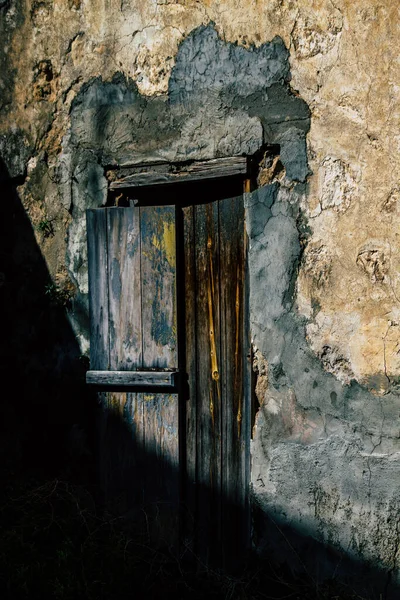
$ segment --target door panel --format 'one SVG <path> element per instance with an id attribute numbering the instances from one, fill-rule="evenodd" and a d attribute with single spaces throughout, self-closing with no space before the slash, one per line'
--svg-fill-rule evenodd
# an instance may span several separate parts
<path id="1" fill-rule="evenodd" d="M 91 333 L 91 369 L 109 372 L 112 382 L 112 371 L 175 370 L 178 365 L 176 298 L 176 265 L 175 207 L 108 208 L 87 210 Z M 101 478 L 107 499 L 124 513 L 134 506 L 141 507 L 137 514 L 150 538 L 169 545 L 178 538 L 179 474 L 178 430 L 179 408 L 178 394 L 135 392 L 135 388 L 129 388 L 125 391 L 102 392 L 97 394 L 102 414 L 100 420 L 100 464 Z"/>
<path id="2" fill-rule="evenodd" d="M 246 375 L 250 367 L 248 326 L 247 322 L 246 275 L 245 265 L 246 259 L 246 240 L 243 205 L 243 197 L 238 197 L 219 201 L 221 288 L 221 361 L 224 368 L 222 379 L 222 465 L 221 475 L 223 559 L 225 563 L 234 563 L 247 541 L 247 509 L 246 504 L 248 480 L 247 468 L 249 453 L 249 441 L 250 437 L 248 416 L 249 398 Z"/>
<path id="3" fill-rule="evenodd" d="M 109 370 L 132 370 L 143 366 L 142 319 L 142 313 L 140 309 L 142 289 L 141 275 L 140 228 L 140 214 L 133 208 L 123 210 L 116 208 L 107 209 L 107 236 L 106 240 L 108 268 L 109 324 Z"/>
<path id="4" fill-rule="evenodd" d="M 175 206 L 145 207 L 93 209 L 87 211 L 89 288 L 91 328 L 91 364 L 91 369 L 111 370 L 178 369 L 176 297 L 176 251 Z"/>
<path id="5" fill-rule="evenodd" d="M 194 486 L 187 485 L 190 511 L 195 515 L 195 551 L 205 560 L 230 565 L 247 546 L 249 530 L 247 496 L 250 429 L 249 374 L 250 369 L 246 285 L 246 241 L 243 200 L 242 196 L 184 209 L 185 284 L 187 313 L 186 320 L 186 356 L 189 375 L 189 399 L 187 403 L 187 468 L 190 481 L 195 481 Z"/>
<path id="6" fill-rule="evenodd" d="M 196 371 L 197 375 L 197 446 L 196 450 L 197 486 L 197 515 L 196 522 L 198 550 L 201 556 L 212 561 L 218 561 L 216 554 L 219 550 L 219 544 L 210 542 L 220 540 L 221 534 L 221 369 L 220 278 L 220 261 L 218 209 L 218 202 L 196 206 L 194 222 L 195 233 L 196 303 L 196 329 L 195 338 L 197 357 Z"/>
<path id="7" fill-rule="evenodd" d="M 100 479 L 106 502 L 110 503 L 110 510 L 132 515 L 138 529 L 144 536 L 144 542 L 166 547 L 177 545 L 179 533 L 179 481 L 178 424 L 178 394 L 161 394 L 109 392 L 97 394 L 100 407 L 99 416 L 99 437 Z"/>
<path id="8" fill-rule="evenodd" d="M 109 314 L 108 289 L 107 234 L 107 214 L 105 210 L 87 211 L 86 215 L 87 219 L 88 270 L 89 288 L 90 323 L 90 363 L 93 370 L 109 369 Z"/>
<path id="9" fill-rule="evenodd" d="M 183 524 L 184 542 L 194 550 L 196 514 L 196 482 L 197 472 L 196 468 L 197 452 L 197 362 L 196 333 L 197 329 L 196 304 L 197 287 L 196 282 L 196 261 L 194 227 L 195 206 L 183 207 L 183 238 L 182 249 L 184 257 L 183 266 L 184 319 L 185 335 L 185 368 L 187 375 L 187 385 L 183 387 L 184 417 L 185 432 L 183 453 L 185 465 L 185 471 L 183 491 L 184 499 Z"/>
<path id="10" fill-rule="evenodd" d="M 141 262 L 142 296 L 141 301 L 143 328 L 143 365 L 155 368 L 178 368 L 177 334 L 176 291 L 176 250 L 175 227 L 175 207 L 171 206 L 159 207 L 148 206 L 140 208 L 141 248 Z"/>
<path id="11" fill-rule="evenodd" d="M 176 543 L 178 535 L 178 519 L 183 539 L 203 561 L 230 566 L 247 545 L 249 533 L 248 490 L 250 427 L 250 373 L 246 271 L 246 241 L 243 198 L 239 196 L 177 209 L 171 206 L 99 209 L 88 211 L 88 228 L 91 328 L 91 367 L 100 370 L 158 370 L 179 368 L 187 373 L 186 385 L 182 374 L 179 394 L 129 389 L 125 392 L 101 393 L 98 398 L 103 407 L 101 442 L 101 468 L 103 481 L 109 497 L 121 495 L 127 509 L 133 505 L 142 507 L 152 541 Z M 178 352 L 178 324 L 181 345 Z M 177 247 L 180 268 L 177 274 Z M 179 514 L 179 504 L 187 509 Z M 182 307 L 182 314 L 177 315 L 177 307 Z"/>

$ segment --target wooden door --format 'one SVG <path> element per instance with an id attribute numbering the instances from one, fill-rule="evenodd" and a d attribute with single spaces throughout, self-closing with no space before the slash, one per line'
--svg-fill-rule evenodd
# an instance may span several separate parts
<path id="1" fill-rule="evenodd" d="M 128 386 L 124 392 L 100 392 L 107 411 L 102 423 L 102 470 L 105 488 L 125 494 L 127 504 L 142 504 L 151 515 L 151 504 L 160 522 L 160 506 L 167 515 L 167 521 L 177 533 L 178 503 L 180 507 L 180 536 L 203 561 L 228 564 L 246 548 L 249 535 L 248 493 L 250 426 L 250 356 L 247 314 L 246 243 L 243 198 L 241 196 L 192 206 L 95 209 L 88 212 L 88 234 L 91 323 L 91 369 L 87 380 L 100 386 L 106 379 Z M 179 370 L 179 383 L 171 377 Z M 156 535 L 167 534 L 158 527 Z M 169 526 L 169 541 L 174 538 Z"/>
<path id="2" fill-rule="evenodd" d="M 141 517 L 144 533 L 161 545 L 175 543 L 178 536 L 179 474 L 179 406 L 177 388 L 174 378 L 178 368 L 177 328 L 175 206 L 158 207 L 110 208 L 87 210 L 89 289 L 91 341 L 90 355 L 91 369 L 87 374 L 87 382 L 96 387 L 100 405 L 99 432 L 100 476 L 105 497 L 112 507 L 125 513 L 137 507 L 137 516 Z"/>
<path id="3" fill-rule="evenodd" d="M 189 391 L 187 399 L 187 485 L 188 503 L 193 515 L 193 535 L 195 551 L 205 560 L 231 566 L 247 547 L 249 538 L 248 487 L 249 475 L 250 411 L 250 347 L 248 321 L 246 263 L 247 249 L 244 216 L 243 196 L 184 208 L 186 317 L 186 357 L 189 380 Z"/>

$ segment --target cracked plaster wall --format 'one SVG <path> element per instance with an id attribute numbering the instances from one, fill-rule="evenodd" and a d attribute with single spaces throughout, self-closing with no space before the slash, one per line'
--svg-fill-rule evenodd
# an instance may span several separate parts
<path id="1" fill-rule="evenodd" d="M 304 189 L 284 184 L 263 187 L 246 197 L 249 244 L 251 330 L 255 349 L 255 368 L 261 375 L 261 383 L 256 391 L 260 405 L 255 422 L 252 445 L 252 484 L 255 503 L 268 516 L 266 529 L 259 523 L 257 534 L 259 547 L 272 549 L 283 557 L 289 553 L 294 561 L 326 578 L 341 572 L 343 555 L 382 570 L 382 591 L 387 581 L 394 585 L 398 576 L 399 447 L 398 424 L 398 396 L 395 390 L 382 397 L 372 393 L 354 380 L 344 383 L 336 374 L 327 372 L 325 361 L 337 362 L 338 356 L 326 355 L 322 362 L 310 346 L 306 336 L 308 322 L 296 309 L 296 303 L 289 292 L 301 252 L 302 229 L 300 208 L 304 200 Z M 310 536 L 337 552 L 328 556 L 320 551 L 310 553 L 303 539 L 298 552 L 292 550 L 299 544 L 281 531 L 282 525 L 306 539 Z M 265 224 L 262 229 L 258 219 L 261 213 Z"/>
<path id="2" fill-rule="evenodd" d="M 263 142 L 279 143 L 287 178 L 262 188 L 246 199 L 250 239 L 252 336 L 265 372 L 253 443 L 253 488 L 260 505 L 281 520 L 359 558 L 377 563 L 394 579 L 398 563 L 398 448 L 399 306 L 399 125 L 400 63 L 398 58 L 399 8 L 390 0 L 305 0 L 237 1 L 233 0 L 113 2 L 71 0 L 0 1 L 2 48 L 0 52 L 0 151 L 11 177 L 25 177 L 18 190 L 53 279 L 61 289 L 74 289 L 75 298 L 70 316 L 83 351 L 87 350 L 86 268 L 83 218 L 85 209 L 106 202 L 104 166 L 112 161 L 199 158 L 254 152 Z M 222 45 L 211 27 L 201 31 L 210 39 L 190 35 L 196 28 L 213 21 Z M 53 235 L 45 235 L 40 224 L 50 220 Z M 306 132 L 308 168 L 304 154 Z M 292 94 L 287 93 L 289 71 Z"/>

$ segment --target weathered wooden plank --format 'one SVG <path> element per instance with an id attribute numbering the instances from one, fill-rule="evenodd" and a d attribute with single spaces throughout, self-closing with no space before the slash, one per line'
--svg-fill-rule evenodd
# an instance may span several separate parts
<path id="1" fill-rule="evenodd" d="M 176 394 L 143 394 L 144 450 L 146 465 L 144 476 L 144 507 L 147 517 L 149 529 L 150 541 L 159 545 L 165 544 L 169 546 L 177 542 L 178 535 L 179 477 L 178 424 L 178 398 Z"/>
<path id="2" fill-rule="evenodd" d="M 86 373 L 86 384 L 101 386 L 105 388 L 109 386 L 116 387 L 130 386 L 147 387 L 155 387 L 155 386 L 176 388 L 178 373 L 166 371 L 109 371 L 91 370 Z"/>
<path id="3" fill-rule="evenodd" d="M 116 164 L 114 170 L 110 167 L 109 176 L 113 171 L 117 174 L 155 171 L 163 173 L 168 172 L 195 172 L 231 165 L 237 165 L 242 167 L 247 164 L 247 158 L 242 156 L 231 156 L 204 160 L 182 161 L 172 162 L 161 160 L 154 160 L 135 162 L 128 162 Z"/>
<path id="4" fill-rule="evenodd" d="M 218 203 L 195 206 L 195 241 L 197 289 L 196 303 L 197 373 L 197 492 L 197 511 L 198 551 L 203 558 L 212 562 L 219 561 L 219 550 L 217 541 L 221 536 L 221 383 L 220 326 L 219 253 Z"/>
<path id="5" fill-rule="evenodd" d="M 158 165 L 143 172 L 132 172 L 124 176 L 120 170 L 118 179 L 111 181 L 110 188 L 115 189 L 121 188 L 160 185 L 171 183 L 200 181 L 209 179 L 246 174 L 247 170 L 247 161 L 245 157 L 230 157 L 226 158 L 195 162 L 190 164 L 172 165 Z"/>
<path id="6" fill-rule="evenodd" d="M 162 459 L 160 466 L 160 484 L 163 491 L 165 523 L 163 529 L 162 536 L 167 541 L 169 547 L 177 544 L 179 537 L 179 513 L 180 491 L 180 472 L 179 449 L 179 406 L 178 395 L 168 394 L 163 397 L 160 408 L 160 413 L 162 426 L 160 433 L 160 452 Z"/>
<path id="7" fill-rule="evenodd" d="M 251 547 L 251 536 L 252 522 L 250 500 L 250 470 L 251 466 L 250 447 L 252 432 L 252 427 L 253 395 L 255 387 L 253 385 L 254 379 L 252 346 L 251 341 L 250 318 L 249 293 L 249 275 L 248 256 L 249 242 L 246 227 L 244 228 L 244 266 L 243 316 L 243 352 L 242 356 L 243 368 L 243 407 L 241 435 L 243 452 L 245 459 L 242 465 L 242 479 L 245 484 L 243 490 L 244 497 L 243 502 L 244 517 L 243 520 L 243 550 L 246 551 Z"/>
<path id="8" fill-rule="evenodd" d="M 161 426 L 159 439 L 161 460 L 159 464 L 160 486 L 162 494 L 163 507 L 165 508 L 165 517 L 169 518 L 167 520 L 164 535 L 168 532 L 168 536 L 171 542 L 176 542 L 179 534 L 178 520 L 179 512 L 178 512 L 180 493 L 179 479 L 180 475 L 179 470 L 179 411 L 178 396 L 175 394 L 165 394 L 162 396 L 157 394 L 159 401 L 159 413 Z"/>
<path id="9" fill-rule="evenodd" d="M 163 481 L 167 494 L 167 501 L 175 503 L 178 501 L 179 491 L 178 479 L 179 459 L 179 433 L 178 426 L 179 422 L 178 413 L 178 398 L 176 394 L 166 394 L 159 396 L 160 406 L 160 418 L 161 422 L 160 433 L 160 453 L 162 457 L 166 473 L 172 472 L 173 478 L 163 477 Z"/>
<path id="10" fill-rule="evenodd" d="M 100 392 L 96 394 L 97 400 L 97 405 L 95 408 L 95 417 L 97 437 L 97 445 L 98 467 L 100 489 L 104 498 L 105 502 L 107 502 L 109 498 L 109 481 L 108 468 L 109 462 L 108 458 L 107 419 L 108 393 L 104 392 Z"/>
<path id="11" fill-rule="evenodd" d="M 142 394 L 116 393 L 98 394 L 103 401 L 102 405 L 103 423 L 99 450 L 101 459 L 100 470 L 102 484 L 106 500 L 113 503 L 114 508 L 124 513 L 136 506 L 141 506 L 143 499 L 143 473 L 145 469 L 145 464 L 143 448 L 143 409 Z"/>
<path id="12" fill-rule="evenodd" d="M 143 341 L 143 363 L 145 367 L 158 368 L 177 368 L 178 364 L 177 339 L 176 288 L 176 248 L 175 225 L 175 207 L 171 206 L 140 207 L 141 240 L 142 321 L 143 325 L 142 337 Z"/>
<path id="13" fill-rule="evenodd" d="M 107 238 L 107 232 L 106 213 L 104 209 L 92 209 L 86 211 L 87 225 L 88 263 L 89 283 L 90 332 L 90 364 L 93 369 L 109 369 L 109 316 L 108 283 Z"/>
<path id="14" fill-rule="evenodd" d="M 241 478 L 243 483 L 242 490 L 241 505 L 243 513 L 242 524 L 242 533 L 241 546 L 244 551 L 249 550 L 251 543 L 251 526 L 250 493 L 250 444 L 252 433 L 252 396 L 254 388 L 252 384 L 254 375 L 253 370 L 253 362 L 250 325 L 249 290 L 249 279 L 248 256 L 249 240 L 247 234 L 244 210 L 243 253 L 243 320 L 242 324 L 243 336 L 243 350 L 242 354 L 243 376 L 243 403 L 241 433 L 241 447 L 243 455 L 243 460 L 241 466 Z M 245 194 L 247 189 L 251 189 L 251 180 L 245 180 L 243 189 Z"/>
<path id="15" fill-rule="evenodd" d="M 146 464 L 146 468 L 144 474 L 144 501 L 143 508 L 146 514 L 148 525 L 149 544 L 161 544 L 162 526 L 160 519 L 164 502 L 162 486 L 162 468 L 161 464 L 163 460 L 161 453 L 160 440 L 162 424 L 160 408 L 160 403 L 163 401 L 164 395 L 144 394 L 143 399 L 144 435 L 144 449 Z"/>
<path id="16" fill-rule="evenodd" d="M 185 438 L 186 447 L 185 458 L 185 471 L 184 502 L 185 508 L 183 528 L 187 544 L 192 544 L 195 534 L 196 492 L 197 420 L 197 398 L 196 383 L 197 379 L 196 344 L 196 294 L 197 290 L 196 281 L 195 246 L 194 219 L 194 207 L 190 206 L 183 209 L 183 221 L 184 283 L 185 305 L 185 333 L 186 337 L 185 352 L 185 366 L 188 377 L 187 385 L 184 391 L 185 395 L 183 399 L 185 406 L 186 433 Z"/>
<path id="17" fill-rule="evenodd" d="M 131 369 L 143 366 L 140 265 L 140 224 L 138 208 L 108 208 L 107 213 L 108 239 L 109 304 L 110 338 L 110 369 L 117 370 Z"/>
<path id="18" fill-rule="evenodd" d="M 160 500 L 160 478 L 159 474 L 160 468 L 160 439 L 161 422 L 159 408 L 159 399 L 163 396 L 145 393 L 143 396 L 143 422 L 144 448 L 146 463 L 146 471 L 144 475 L 144 503 L 147 511 L 151 511 L 152 505 L 156 510 L 156 505 Z"/>
<path id="19" fill-rule="evenodd" d="M 222 392 L 222 493 L 224 507 L 222 514 L 222 536 L 224 540 L 224 564 L 229 568 L 240 555 L 244 545 L 244 523 L 246 519 L 246 497 L 247 493 L 246 466 L 248 455 L 245 442 L 248 404 L 245 403 L 244 388 L 244 366 L 243 355 L 247 350 L 244 327 L 245 256 L 244 237 L 244 211 L 243 196 L 219 201 L 220 234 L 221 294 L 221 358 L 224 368 L 221 384 Z"/>
<path id="20" fill-rule="evenodd" d="M 130 506 L 142 506 L 144 501 L 144 474 L 146 471 L 146 462 L 144 450 L 144 428 L 143 393 L 127 393 L 125 402 L 123 408 L 123 422 L 130 435 L 131 442 L 132 468 L 130 473 L 125 474 L 125 479 L 128 483 L 128 487 L 129 493 L 128 497 Z"/>

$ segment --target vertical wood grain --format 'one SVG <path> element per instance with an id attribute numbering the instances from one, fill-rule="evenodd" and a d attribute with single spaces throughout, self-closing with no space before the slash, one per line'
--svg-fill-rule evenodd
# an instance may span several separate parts
<path id="1" fill-rule="evenodd" d="M 186 460 L 185 471 L 184 501 L 185 501 L 184 525 L 185 537 L 188 544 L 194 540 L 195 531 L 194 527 L 196 516 L 196 486 L 197 424 L 197 392 L 196 388 L 197 374 L 197 364 L 196 341 L 197 334 L 196 303 L 197 286 L 196 281 L 195 246 L 194 223 L 194 215 L 195 209 L 192 205 L 183 209 L 183 231 L 184 273 L 185 315 L 185 324 L 184 322 L 186 340 L 185 349 L 185 365 L 187 373 L 187 384 L 183 389 L 185 408 L 186 436 L 185 434 L 186 449 L 185 456 Z"/>
<path id="2" fill-rule="evenodd" d="M 221 471 L 221 377 L 220 332 L 219 246 L 218 214 L 218 202 L 195 206 L 195 254 L 197 285 L 196 297 L 197 389 L 197 462 L 196 466 L 197 476 L 197 524 L 199 551 L 202 556 L 211 561 L 218 560 L 220 533 Z"/>
<path id="3" fill-rule="evenodd" d="M 144 505 L 149 508 L 155 503 L 159 502 L 160 484 L 160 461 L 162 458 L 160 455 L 160 420 L 159 399 L 160 395 L 143 393 L 143 425 L 144 451 L 146 459 L 146 467 L 144 475 Z"/>
<path id="4" fill-rule="evenodd" d="M 171 545 L 177 542 L 179 533 L 178 518 L 179 494 L 178 405 L 178 396 L 174 394 L 143 394 L 143 422 L 145 467 L 144 476 L 144 497 L 143 506 L 148 519 L 150 541 Z"/>
<path id="5" fill-rule="evenodd" d="M 129 475 L 130 479 L 128 485 L 130 492 L 130 500 L 133 505 L 142 506 L 144 499 L 144 477 L 146 469 L 146 464 L 144 450 L 144 421 L 143 398 L 143 393 L 127 393 L 123 409 L 123 421 L 129 432 L 132 442 L 131 449 L 133 466 L 132 471 Z"/>
<path id="6" fill-rule="evenodd" d="M 99 453 L 101 461 L 100 465 L 101 479 L 106 501 L 114 502 L 116 509 L 125 512 L 132 506 L 141 504 L 143 495 L 142 487 L 144 459 L 141 432 L 143 428 L 143 422 L 142 405 L 139 394 L 110 392 L 97 395 L 101 401 L 102 423 Z"/>
<path id="7" fill-rule="evenodd" d="M 219 204 L 221 287 L 221 358 L 224 368 L 221 384 L 222 393 L 222 532 L 225 567 L 239 556 L 243 546 L 243 524 L 245 516 L 245 502 L 247 491 L 247 482 L 245 478 L 245 464 L 248 459 L 245 441 L 248 404 L 245 400 L 244 390 L 243 355 L 247 351 L 244 332 L 245 284 L 244 209 L 242 196 L 234 198 L 221 200 Z"/>
<path id="8" fill-rule="evenodd" d="M 144 367 L 165 368 L 177 368 L 178 364 L 177 339 L 176 292 L 176 249 L 175 226 L 175 207 L 171 206 L 140 207 L 141 231 L 141 263 L 142 297 L 143 343 L 143 355 Z"/>
<path id="9" fill-rule="evenodd" d="M 87 223 L 88 265 L 89 287 L 90 327 L 90 361 L 91 369 L 105 370 L 109 369 L 109 314 L 108 281 L 107 242 L 107 232 L 106 211 L 102 209 L 91 209 L 86 212 Z"/>
<path id="10" fill-rule="evenodd" d="M 109 304 L 110 369 L 119 370 L 129 370 L 143 366 L 142 345 L 141 281 L 140 276 L 140 233 L 139 212 L 138 208 L 108 208 L 107 213 L 108 239 Z"/>

